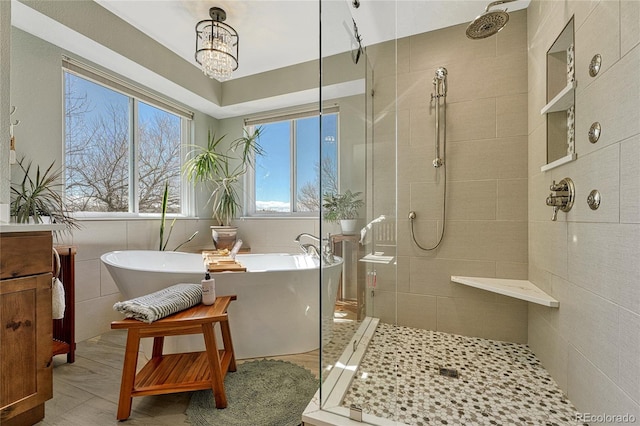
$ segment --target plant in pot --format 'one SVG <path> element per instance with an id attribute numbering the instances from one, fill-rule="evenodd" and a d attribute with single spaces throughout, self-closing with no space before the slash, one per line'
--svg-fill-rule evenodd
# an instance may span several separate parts
<path id="1" fill-rule="evenodd" d="M 227 135 L 217 138 L 209 132 L 207 146 L 203 147 L 195 145 L 189 154 L 183 170 L 188 180 L 195 183 L 202 183 L 209 186 L 211 192 L 208 203 L 212 203 L 212 215 L 217 225 L 211 227 L 215 249 L 231 249 L 236 242 L 237 227 L 231 226 L 231 220 L 236 217 L 241 208 L 240 200 L 240 194 L 237 187 L 239 181 L 249 169 L 254 167 L 256 156 L 263 154 L 263 150 L 259 144 L 259 137 L 262 129 L 258 127 L 251 133 L 245 130 L 243 136 L 234 140 L 225 151 L 221 150 L 221 143 Z"/>
<path id="2" fill-rule="evenodd" d="M 342 194 L 336 193 L 326 193 L 323 197 L 323 216 L 326 221 L 336 223 L 340 222 L 342 233 L 348 235 L 357 233 L 357 223 L 358 209 L 364 206 L 364 201 L 359 197 L 363 194 L 359 192 L 352 193 L 349 189 Z"/>
<path id="3" fill-rule="evenodd" d="M 35 177 L 32 177 L 32 161 L 27 162 L 24 157 L 17 162 L 23 174 L 21 181 L 17 184 L 11 184 L 11 202 L 10 207 L 11 215 L 17 223 L 55 223 L 65 225 L 67 231 L 80 228 L 78 221 L 73 217 L 68 209 L 60 192 L 62 171 L 58 169 L 54 169 L 55 161 L 51 163 L 45 171 L 41 172 L 40 166 L 36 166 Z"/>

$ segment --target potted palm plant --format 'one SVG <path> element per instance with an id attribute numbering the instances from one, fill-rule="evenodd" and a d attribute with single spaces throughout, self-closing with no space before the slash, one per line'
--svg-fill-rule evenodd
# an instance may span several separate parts
<path id="1" fill-rule="evenodd" d="M 364 201 L 359 197 L 363 194 L 359 192 L 352 193 L 349 189 L 342 194 L 336 193 L 328 193 L 323 196 L 323 216 L 326 221 L 335 223 L 339 222 L 341 227 L 342 233 L 347 235 L 356 233 L 357 230 L 356 225 L 357 223 L 358 209 L 364 206 Z"/>
<path id="2" fill-rule="evenodd" d="M 62 170 L 54 169 L 55 161 L 51 163 L 45 171 L 41 172 L 40 166 L 36 167 L 35 176 L 32 176 L 32 161 L 27 162 L 24 157 L 17 162 L 23 174 L 22 180 L 17 184 L 11 184 L 11 202 L 10 207 L 11 215 L 17 223 L 53 223 L 64 224 L 67 230 L 79 229 L 79 225 L 67 207 L 59 190 L 62 185 L 61 180 Z"/>
<path id="3" fill-rule="evenodd" d="M 208 202 L 212 204 L 212 215 L 217 225 L 211 226 L 215 249 L 231 249 L 235 243 L 237 227 L 231 226 L 231 220 L 236 217 L 241 208 L 240 194 L 237 188 L 238 182 L 250 168 L 254 167 L 256 156 L 264 154 L 259 142 L 261 128 L 257 128 L 251 133 L 245 130 L 243 136 L 232 141 L 227 150 L 221 150 L 221 143 L 227 135 L 217 138 L 209 132 L 207 146 L 203 147 L 195 145 L 187 157 L 183 170 L 188 180 L 195 183 L 203 183 L 211 188 L 211 192 Z"/>

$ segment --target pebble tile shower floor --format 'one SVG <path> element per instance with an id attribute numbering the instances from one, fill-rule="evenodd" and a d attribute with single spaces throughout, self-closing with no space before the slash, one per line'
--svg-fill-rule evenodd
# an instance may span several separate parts
<path id="1" fill-rule="evenodd" d="M 524 345 L 391 325 L 380 323 L 341 405 L 348 407 L 356 403 L 367 413 L 409 425 L 581 425 L 575 419 L 576 410 L 528 347 Z M 456 369 L 459 378 L 440 375 L 440 368 Z"/>

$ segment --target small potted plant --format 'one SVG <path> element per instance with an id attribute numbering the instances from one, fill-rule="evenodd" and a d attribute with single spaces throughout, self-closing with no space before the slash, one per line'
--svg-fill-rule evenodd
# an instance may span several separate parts
<path id="1" fill-rule="evenodd" d="M 237 227 L 231 226 L 231 221 L 241 209 L 240 196 L 237 187 L 238 182 L 247 171 L 255 165 L 255 157 L 264 153 L 258 141 L 262 128 L 257 128 L 251 134 L 246 129 L 243 136 L 234 140 L 226 151 L 221 151 L 219 146 L 227 135 L 217 138 L 209 132 L 207 146 L 203 147 L 195 145 L 189 154 L 183 170 L 188 180 L 195 183 L 204 183 L 210 187 L 211 194 L 207 203 L 212 203 L 212 213 L 217 225 L 211 226 L 215 249 L 232 249 L 236 239 Z"/>
<path id="2" fill-rule="evenodd" d="M 325 220 L 329 222 L 340 223 L 342 233 L 347 235 L 357 233 L 357 223 L 358 209 L 364 206 L 364 201 L 359 197 L 363 194 L 359 192 L 352 193 L 349 189 L 342 194 L 334 193 L 328 193 L 323 196 L 323 216 Z"/>
<path id="3" fill-rule="evenodd" d="M 19 184 L 11 184 L 11 202 L 10 207 L 11 215 L 17 223 L 56 223 L 66 225 L 66 230 L 79 229 L 80 226 L 67 207 L 59 190 L 62 185 L 61 180 L 62 171 L 54 168 L 55 161 L 51 163 L 45 171 L 41 173 L 40 166 L 36 167 L 35 178 L 31 174 L 32 162 L 25 163 L 25 157 L 17 162 L 23 174 L 22 179 Z"/>

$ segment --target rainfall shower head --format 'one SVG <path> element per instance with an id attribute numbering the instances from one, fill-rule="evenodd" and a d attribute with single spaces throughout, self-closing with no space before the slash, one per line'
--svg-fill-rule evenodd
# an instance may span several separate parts
<path id="1" fill-rule="evenodd" d="M 466 32 L 467 37 L 471 39 L 482 39 L 493 35 L 500 31 L 507 23 L 509 19 L 509 15 L 505 8 L 504 10 L 488 11 L 492 7 L 501 4 L 511 2 L 516 0 L 499 0 L 491 3 L 486 7 L 485 12 L 474 19 L 467 27 Z"/>

